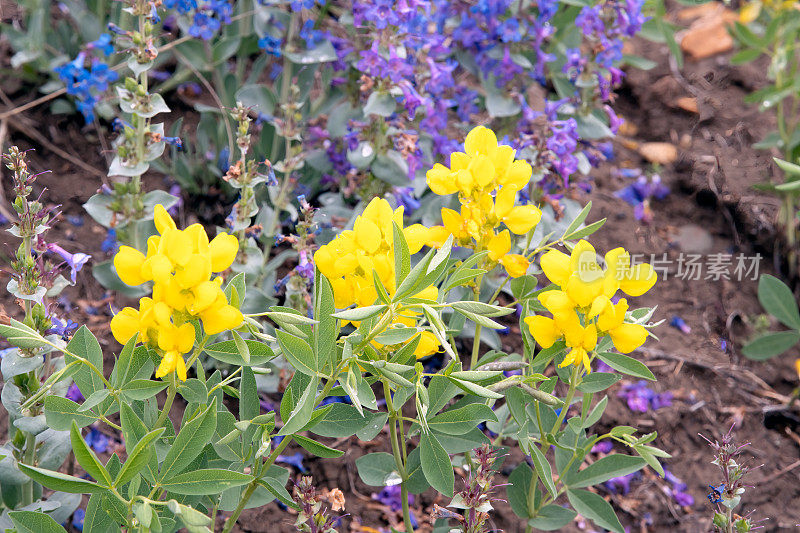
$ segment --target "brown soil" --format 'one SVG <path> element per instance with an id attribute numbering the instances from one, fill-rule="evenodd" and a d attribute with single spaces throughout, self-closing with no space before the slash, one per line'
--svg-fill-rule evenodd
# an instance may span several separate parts
<path id="1" fill-rule="evenodd" d="M 625 424 L 660 433 L 656 444 L 674 455 L 664 464 L 687 484 L 696 504 L 681 509 L 670 496 L 667 484 L 648 470 L 625 497 L 600 490 L 610 500 L 631 532 L 708 532 L 712 509 L 705 497 L 709 485 L 721 482 L 708 446 L 699 434 L 718 439 L 734 422 L 737 441 L 751 441 L 747 456 L 762 468 L 752 473 L 743 504 L 759 518 L 768 518 L 763 531 L 783 531 L 800 522 L 800 478 L 800 428 L 770 414 L 787 399 L 798 382 L 792 363 L 797 351 L 765 363 L 753 363 L 739 354 L 740 345 L 752 334 L 747 321 L 760 313 L 755 280 L 681 280 L 674 264 L 668 275 L 637 303 L 659 306 L 656 317 L 667 321 L 656 330 L 661 342 L 650 342 L 636 356 L 646 361 L 658 378 L 652 389 L 675 393 L 673 405 L 648 414 L 632 413 L 616 394 L 622 385 L 610 389 L 611 402 L 603 420 L 604 427 Z M 742 103 L 742 97 L 762 84 L 764 66 L 729 67 L 727 54 L 687 63 L 681 71 L 670 67 L 666 46 L 636 41 L 636 51 L 659 65 L 649 72 L 630 69 L 616 106 L 636 131 L 619 140 L 616 165 L 645 166 L 634 144 L 656 140 L 681 146 L 678 160 L 660 171 L 673 194 L 653 205 L 654 221 L 646 226 L 633 219 L 632 208 L 612 195 L 626 183 L 606 168 L 596 172 L 592 219 L 609 218 L 592 242 L 602 251 L 621 245 L 636 253 L 667 255 L 674 261 L 687 245 L 679 237 L 682 228 L 692 223 L 709 242 L 705 253 L 762 254 L 759 273 L 773 273 L 781 262 L 772 225 L 778 202 L 753 191 L 751 186 L 769 178 L 774 171 L 768 154 L 750 147 L 773 127 L 769 117 Z M 107 165 L 94 129 L 79 127 L 79 118 L 63 119 L 36 108 L 17 118 L 4 142 L 37 149 L 29 156 L 34 171 L 53 170 L 38 180 L 46 188 L 45 201 L 61 203 L 65 215 L 83 215 L 84 226 L 74 227 L 64 219 L 50 234 L 50 240 L 68 243 L 68 249 L 92 254 L 95 260 L 105 258 L 99 247 L 105 233 L 80 208 L 101 184 L 100 179 L 54 152 L 29 132 L 32 125 L 52 143 L 98 171 Z M 385 431 L 373 442 L 360 442 L 354 437 L 335 444 L 347 453 L 341 459 L 305 461 L 319 487 L 343 489 L 347 502 L 344 531 L 384 531 L 399 518 L 371 499 L 373 489 L 361 483 L 353 461 L 367 452 L 388 450 Z M 68 314 L 76 322 L 88 324 L 106 350 L 106 372 L 118 347 L 108 332 L 109 304 L 124 305 L 108 297 L 86 270 L 66 293 L 77 308 Z M 243 513 L 238 531 L 291 532 L 294 518 L 273 504 Z M 522 531 L 506 502 L 498 502 L 491 527 L 511 533 Z M 427 532 L 432 503 L 447 504 L 431 492 L 417 498 L 413 513 Z M 1 232 L 0 258 L 6 268 L 15 246 L 12 236 Z M 697 97 L 698 113 L 687 112 L 673 105 L 677 97 Z M 14 84 L 2 87 L 17 105 L 32 98 Z M 693 330 L 687 335 L 667 325 L 673 315 L 681 316 Z M 506 461 L 504 475 L 523 459 L 516 451 Z M 0 302 L 9 314 L 15 314 L 15 305 L 3 291 Z M 507 339 L 510 350 L 518 349 L 516 325 Z M 563 531 L 591 530 L 577 522 Z M 2 179 L 8 207 L 9 178 Z M 8 273 L 0 272 L 0 287 L 8 281 Z"/>

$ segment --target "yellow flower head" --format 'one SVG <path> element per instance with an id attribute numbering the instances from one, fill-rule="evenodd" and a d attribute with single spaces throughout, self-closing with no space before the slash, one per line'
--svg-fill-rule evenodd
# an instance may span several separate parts
<path id="1" fill-rule="evenodd" d="M 511 233 L 518 235 L 526 234 L 537 225 L 541 218 L 541 212 L 535 205 L 516 205 L 518 192 L 529 184 L 532 173 L 531 165 L 523 160 L 515 160 L 515 150 L 509 146 L 499 144 L 493 131 L 480 125 L 469 132 L 465 140 L 465 151 L 451 154 L 450 168 L 438 163 L 427 173 L 427 182 L 433 192 L 440 195 L 458 194 L 461 205 L 460 212 L 445 208 L 441 211 L 443 226 L 431 228 L 428 234 L 428 245 L 441 246 L 449 235 L 453 235 L 457 244 L 480 251 L 489 250 L 490 268 L 501 263 L 512 278 L 523 275 L 528 266 L 521 255 L 500 260 L 511 251 Z"/>
<path id="2" fill-rule="evenodd" d="M 657 277 L 649 264 L 632 265 L 629 253 L 622 248 L 616 248 L 605 255 L 605 268 L 598 263 L 596 251 L 588 241 L 580 240 L 569 255 L 552 249 L 543 255 L 540 262 L 544 274 L 559 289 L 542 292 L 537 298 L 553 318 L 539 315 L 527 317 L 525 322 L 537 343 L 547 349 L 562 338 L 570 350 L 560 366 L 582 364 L 590 372 L 590 352 L 595 348 L 599 336 L 609 336 L 617 350 L 623 353 L 630 353 L 644 343 L 648 335 L 647 329 L 642 325 L 625 322 L 628 306 L 627 300 L 623 298 L 616 305 L 610 301 L 619 289 L 631 296 L 644 295 L 654 284 Z"/>
<path id="3" fill-rule="evenodd" d="M 314 262 L 324 276 L 330 281 L 334 295 L 334 303 L 337 308 L 344 308 L 354 304 L 361 306 L 373 305 L 377 297 L 373 277 L 374 272 L 391 296 L 396 289 L 393 222 L 402 230 L 411 254 L 417 253 L 430 238 L 429 229 L 417 224 L 403 229 L 403 206 L 393 210 L 386 199 L 375 198 L 367 206 L 362 214 L 356 219 L 352 230 L 343 231 L 331 242 L 320 247 L 314 254 Z M 438 343 L 432 335 L 428 336 L 421 332 L 422 337 L 416 351 L 418 357 L 429 355 L 438 349 Z M 436 289 L 432 287 L 414 297 L 435 300 L 437 296 Z M 407 312 L 406 316 L 398 318 L 395 323 L 412 326 L 417 320 Z"/>
<path id="4" fill-rule="evenodd" d="M 229 269 L 238 251 L 238 238 L 223 232 L 210 241 L 201 225 L 195 223 L 184 230 L 178 229 L 174 221 L 161 204 L 155 206 L 154 221 L 159 235 L 148 238 L 146 255 L 131 247 L 122 246 L 114 258 L 114 265 L 121 280 L 130 285 L 139 285 L 149 281 L 153 281 L 152 298 L 141 298 L 138 310 L 127 306 L 111 320 L 112 333 L 117 341 L 124 344 L 134 336 L 162 353 L 162 362 L 156 374 L 158 378 L 175 371 L 180 379 L 185 380 L 186 372 L 182 354 L 191 350 L 194 343 L 194 328 L 187 320 L 199 318 L 206 334 L 211 335 L 237 327 L 244 321 L 241 312 L 229 304 L 221 288 L 222 278 L 211 276 Z"/>

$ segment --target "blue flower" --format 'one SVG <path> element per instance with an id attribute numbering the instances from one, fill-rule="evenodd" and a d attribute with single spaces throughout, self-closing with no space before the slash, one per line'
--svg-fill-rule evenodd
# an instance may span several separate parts
<path id="1" fill-rule="evenodd" d="M 49 251 L 54 252 L 61 256 L 62 258 L 71 269 L 70 278 L 72 283 L 75 284 L 77 274 L 91 258 L 91 256 L 83 253 L 79 253 L 71 254 L 56 244 L 55 243 L 51 243 L 46 246 Z"/>
<path id="2" fill-rule="evenodd" d="M 108 449 L 109 438 L 103 433 L 96 428 L 93 427 L 84 438 L 88 446 L 98 453 L 103 453 Z"/>
<path id="3" fill-rule="evenodd" d="M 66 394 L 66 398 L 71 400 L 77 403 L 83 401 L 84 397 L 80 390 L 78 386 L 73 381 L 70 385 Z"/>
<path id="4" fill-rule="evenodd" d="M 164 8 L 171 9 L 175 8 L 179 13 L 183 14 L 187 13 L 192 10 L 197 8 L 197 4 L 195 0 L 164 0 L 163 2 Z"/>
<path id="5" fill-rule="evenodd" d="M 72 526 L 79 531 L 83 531 L 85 518 L 85 510 L 80 508 L 74 511 L 72 519 Z"/>
<path id="6" fill-rule="evenodd" d="M 79 325 L 69 319 L 63 321 L 57 317 L 53 316 L 51 318 L 52 327 L 45 332 L 51 334 L 56 334 L 64 338 L 68 337 Z"/>
<path id="7" fill-rule="evenodd" d="M 281 463 L 286 464 L 295 468 L 301 473 L 306 473 L 308 471 L 302 462 L 303 460 L 303 455 L 297 451 L 296 453 L 290 456 L 282 455 L 278 455 L 275 461 Z"/>
<path id="8" fill-rule="evenodd" d="M 193 19 L 193 24 L 190 26 L 188 31 L 191 36 L 205 40 L 210 40 L 216 33 L 220 29 L 221 25 L 219 20 L 208 15 L 202 12 L 195 12 Z"/>
<path id="9" fill-rule="evenodd" d="M 95 48 L 100 50 L 105 56 L 109 56 L 114 52 L 114 48 L 111 35 L 103 32 L 97 40 L 88 43 L 88 48 Z"/>
<path id="10" fill-rule="evenodd" d="M 282 42 L 280 38 L 276 38 L 268 34 L 263 37 L 259 39 L 258 44 L 259 48 L 263 49 L 267 53 L 276 57 L 282 56 L 281 47 Z"/>
<path id="11" fill-rule="evenodd" d="M 717 488 L 709 484 L 711 491 L 708 495 L 707 493 L 707 498 L 714 504 L 723 502 L 722 496 L 725 490 L 725 484 L 721 483 Z"/>
<path id="12" fill-rule="evenodd" d="M 113 228 L 109 228 L 107 234 L 106 238 L 102 241 L 101 246 L 101 250 L 105 253 L 109 253 L 116 252 L 119 246 L 116 236 L 116 230 Z"/>

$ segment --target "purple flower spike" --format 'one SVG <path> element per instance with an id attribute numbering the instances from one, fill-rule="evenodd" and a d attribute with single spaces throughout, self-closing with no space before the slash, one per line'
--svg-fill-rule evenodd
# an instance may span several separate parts
<path id="1" fill-rule="evenodd" d="M 68 252 L 55 243 L 50 243 L 47 247 L 49 251 L 56 253 L 62 257 L 62 258 L 69 266 L 71 270 L 70 277 L 72 284 L 76 283 L 76 275 L 91 258 L 91 256 L 83 253 L 78 253 L 72 254 Z"/>

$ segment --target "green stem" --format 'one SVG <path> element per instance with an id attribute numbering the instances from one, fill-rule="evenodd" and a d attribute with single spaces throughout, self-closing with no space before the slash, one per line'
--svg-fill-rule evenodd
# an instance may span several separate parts
<path id="1" fill-rule="evenodd" d="M 30 433 L 26 433 L 24 461 L 25 465 L 35 466 L 36 436 Z M 33 480 L 29 479 L 23 486 L 23 506 L 30 505 L 33 501 Z"/>
<path id="2" fill-rule="evenodd" d="M 394 409 L 391 398 L 391 389 L 387 379 L 381 379 L 388 408 L 390 414 L 389 423 L 392 453 L 399 473 L 402 479 L 401 486 L 401 499 L 403 514 L 404 526 L 406 533 L 412 533 L 414 530 L 411 522 L 409 504 L 408 506 L 407 474 L 405 462 L 401 453 L 397 426 L 398 422 L 401 426 L 401 434 L 403 421 L 398 419 L 399 417 L 398 411 Z"/>
<path id="3" fill-rule="evenodd" d="M 256 466 L 255 476 L 254 480 L 249 483 L 238 505 L 231 515 L 226 521 L 222 533 L 230 533 L 247 503 L 253 494 L 258 485 L 258 481 L 263 473 L 268 470 L 283 451 L 293 440 L 293 435 L 286 435 L 264 462 Z M 336 373 L 331 379 L 327 381 L 323 390 L 315 399 L 314 405 L 318 405 L 320 401 L 327 397 L 335 382 L 339 374 Z"/>
<path id="4" fill-rule="evenodd" d="M 482 330 L 482 325 L 476 323 L 475 330 L 475 335 L 473 340 L 473 344 L 470 362 L 470 369 L 474 369 L 477 365 L 479 357 L 481 336 Z M 474 301 L 480 301 L 480 292 L 482 280 L 482 276 L 479 276 L 476 281 L 476 285 L 474 289 Z"/>
<path id="5" fill-rule="evenodd" d="M 156 422 L 155 427 L 156 429 L 162 427 L 166 419 L 167 419 L 177 392 L 176 387 L 175 376 L 174 372 L 169 375 L 171 376 L 170 381 L 167 397 L 159 417 Z"/>
<path id="6" fill-rule="evenodd" d="M 573 367 L 572 373 L 570 377 L 569 388 L 564 404 L 551 432 L 555 433 L 561 425 L 570 407 L 576 391 L 578 377 L 580 370 L 580 366 L 576 363 Z"/>

